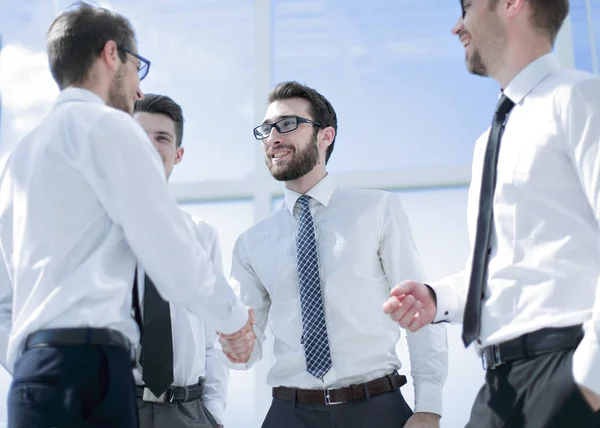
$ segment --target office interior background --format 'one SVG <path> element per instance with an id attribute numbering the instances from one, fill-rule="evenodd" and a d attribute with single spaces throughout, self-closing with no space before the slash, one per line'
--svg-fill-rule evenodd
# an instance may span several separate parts
<path id="1" fill-rule="evenodd" d="M 186 119 L 184 139 L 185 157 L 172 176 L 171 187 L 182 208 L 212 223 L 220 234 L 225 273 L 229 272 L 233 244 L 240 233 L 278 208 L 282 198 L 282 184 L 273 180 L 265 166 L 260 142 L 254 140 L 251 129 L 263 119 L 270 88 L 278 82 L 295 79 L 317 89 L 331 101 L 339 116 L 338 138 L 328 168 L 338 185 L 385 189 L 397 193 L 406 208 L 418 248 L 431 280 L 462 270 L 467 257 L 466 202 L 474 140 L 489 126 L 499 88 L 494 81 L 469 75 L 465 69 L 463 47 L 449 31 L 461 13 L 458 0 L 101 0 L 97 3 L 129 17 L 137 31 L 139 53 L 152 61 L 151 71 L 141 87 L 144 92 L 167 94 L 182 105 Z M 0 166 L 13 146 L 49 111 L 59 91 L 49 74 L 45 50 L 45 34 L 54 17 L 71 4 L 72 0 L 0 0 L 0 92 L 1 97 Z M 450 364 L 445 388 L 442 428 L 464 427 L 474 398 L 483 381 L 484 371 L 473 349 L 465 350 L 460 340 L 460 326 L 449 327 Z M 600 0 L 571 0 L 571 13 L 558 38 L 555 50 L 562 64 L 598 73 L 598 45 L 600 41 Z M 259 427 L 270 403 L 270 390 L 265 383 L 266 374 L 273 362 L 266 351 L 264 360 L 249 372 L 231 372 L 225 427 L 230 428 Z M 5 399 L 11 376 L 0 371 L 0 427 L 6 420 Z M 397 346 L 406 374 L 410 369 L 404 338 Z M 412 382 L 401 389 L 411 404 L 413 399 Z"/>

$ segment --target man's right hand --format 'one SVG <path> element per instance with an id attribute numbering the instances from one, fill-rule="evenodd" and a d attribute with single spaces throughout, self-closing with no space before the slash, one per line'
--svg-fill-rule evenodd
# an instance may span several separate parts
<path id="1" fill-rule="evenodd" d="M 424 326 L 429 324 L 434 320 L 437 310 L 435 296 L 432 290 L 424 284 L 419 282 L 409 280 L 401 283 L 395 287 L 390 292 L 390 298 L 383 304 L 383 311 L 402 327 L 412 332 L 415 332 Z"/>
<path id="2" fill-rule="evenodd" d="M 249 316 L 248 320 L 244 327 L 235 333 L 229 334 L 224 334 L 217 332 L 219 335 L 219 341 L 223 351 L 229 360 L 234 363 L 247 363 L 252 353 L 253 348 L 256 341 L 256 337 L 253 330 L 253 326 L 255 323 L 255 316 L 253 308 L 248 309 Z"/>

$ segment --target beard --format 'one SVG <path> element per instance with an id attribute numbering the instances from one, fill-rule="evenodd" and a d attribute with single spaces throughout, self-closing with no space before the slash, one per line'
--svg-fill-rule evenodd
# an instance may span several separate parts
<path id="1" fill-rule="evenodd" d="M 266 164 L 274 178 L 279 181 L 291 181 L 299 179 L 310 172 L 319 161 L 319 154 L 317 144 L 317 136 L 316 132 L 307 146 L 299 151 L 292 151 L 291 155 L 291 159 L 283 164 L 274 163 L 271 157 L 266 157 Z"/>
<path id="2" fill-rule="evenodd" d="M 485 65 L 481 56 L 478 50 L 474 49 L 471 58 L 467 58 L 466 61 L 468 71 L 473 74 L 484 77 L 488 77 L 489 75 L 486 65 Z"/>
<path id="3" fill-rule="evenodd" d="M 112 107 L 123 111 L 129 114 L 133 114 L 132 105 L 128 103 L 124 88 L 124 73 L 121 65 L 115 75 L 109 89 L 107 104 Z"/>

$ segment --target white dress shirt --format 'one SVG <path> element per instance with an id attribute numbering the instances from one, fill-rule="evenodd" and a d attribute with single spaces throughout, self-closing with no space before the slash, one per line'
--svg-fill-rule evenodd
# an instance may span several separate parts
<path id="1" fill-rule="evenodd" d="M 167 300 L 182 304 L 193 313 L 215 325 L 222 332 L 238 331 L 247 321 L 247 310 L 231 289 L 202 246 L 194 237 L 194 230 L 185 219 L 167 186 L 161 161 L 144 131 L 131 116 L 105 105 L 101 98 L 87 90 L 72 88 L 62 91 L 49 116 L 15 147 L 0 178 L 0 247 L 5 260 L 9 281 L 0 281 L 0 323 L 9 324 L 12 309 L 12 328 L 8 342 L 7 363 L 10 371 L 28 334 L 41 329 L 71 327 L 111 328 L 122 332 L 134 343 L 138 343 L 138 329 L 131 315 L 134 268 L 138 261 L 147 268 L 161 295 Z"/>
<path id="2" fill-rule="evenodd" d="M 405 214 L 398 198 L 389 192 L 337 188 L 328 175 L 308 192 L 315 230 L 324 307 L 333 366 L 321 381 L 307 372 L 303 347 L 301 343 L 302 325 L 296 254 L 296 238 L 300 208 L 296 203 L 301 194 L 285 189 L 285 206 L 242 234 L 235 244 L 232 263 L 232 286 L 238 287 L 243 301 L 256 309 L 256 323 L 257 344 L 246 367 L 250 367 L 261 358 L 267 320 L 274 337 L 275 364 L 268 374 L 267 382 L 271 387 L 282 386 L 310 389 L 328 388 L 366 382 L 383 376 L 402 367 L 395 350 L 401 335 L 399 326 L 383 313 L 382 305 L 389 296 L 390 289 L 402 280 L 415 277 L 423 278 L 423 271 Z M 443 325 L 433 325 L 407 337 L 415 389 L 416 411 L 442 413 L 442 389 L 447 373 L 447 347 L 446 330 Z"/>
<path id="3" fill-rule="evenodd" d="M 218 355 L 221 351 L 215 347 L 217 336 L 215 327 L 209 325 L 190 312 L 181 304 L 171 303 L 170 308 L 173 345 L 173 364 L 174 386 L 188 386 L 197 384 L 200 377 L 203 378 L 203 385 L 202 402 L 220 424 L 223 424 L 226 401 L 229 372 L 223 361 Z M 211 260 L 218 270 L 222 273 L 222 257 L 217 232 L 211 225 L 188 214 L 184 214 L 194 231 L 194 236 L 206 250 Z M 143 306 L 144 289 L 144 269 L 140 266 L 138 270 L 138 285 L 140 302 Z M 144 385 L 141 368 L 139 364 L 133 372 L 137 385 Z M 138 360 L 141 347 L 138 347 Z"/>
<path id="4" fill-rule="evenodd" d="M 562 327 L 585 323 L 585 337 L 574 355 L 574 376 L 576 381 L 600 393 L 600 79 L 588 73 L 560 67 L 554 55 L 548 54 L 531 63 L 509 84 L 504 92 L 516 105 L 510 114 L 500 148 L 494 206 L 493 236 L 485 303 L 482 309 L 482 329 L 478 348 L 503 342 L 545 327 Z M 436 319 L 462 322 L 472 258 L 471 254 L 465 271 L 431 284 L 437 294 L 438 309 Z M 477 141 L 474 154 L 472 179 L 468 201 L 468 218 L 470 241 L 474 243 L 484 154 L 489 134 L 489 129 Z"/>

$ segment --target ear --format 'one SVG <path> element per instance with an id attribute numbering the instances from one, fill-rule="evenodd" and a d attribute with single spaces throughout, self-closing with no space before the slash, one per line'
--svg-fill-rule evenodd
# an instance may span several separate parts
<path id="1" fill-rule="evenodd" d="M 176 165 L 180 163 L 183 157 L 184 153 L 184 149 L 183 147 L 179 147 L 176 151 L 176 156 L 175 160 L 174 165 Z"/>
<path id="2" fill-rule="evenodd" d="M 332 144 L 334 140 L 336 135 L 336 130 L 332 127 L 330 126 L 325 128 L 320 131 L 319 145 L 321 149 L 326 149 Z"/>
<path id="3" fill-rule="evenodd" d="M 522 12 L 525 6 L 526 0 L 503 0 L 502 4 L 503 10 L 507 18 L 512 18 Z"/>
<path id="4" fill-rule="evenodd" d="M 105 44 L 100 53 L 100 56 L 102 60 L 111 70 L 116 71 L 119 67 L 121 63 L 120 56 L 119 58 L 118 48 L 115 42 L 109 39 Z"/>

